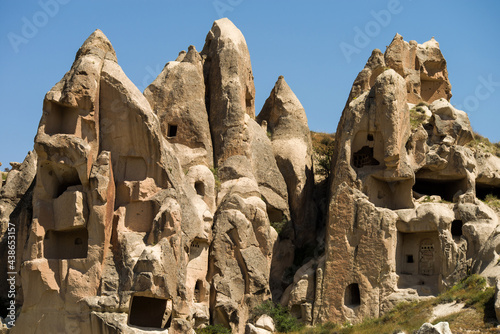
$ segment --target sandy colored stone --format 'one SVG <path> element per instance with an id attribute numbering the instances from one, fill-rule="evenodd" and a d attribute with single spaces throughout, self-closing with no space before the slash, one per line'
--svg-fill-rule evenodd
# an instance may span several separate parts
<path id="1" fill-rule="evenodd" d="M 312 144 L 305 111 L 301 104 L 282 76 L 280 76 L 257 119 L 261 123 L 265 121 L 267 125 L 267 130 L 271 136 L 273 150 L 276 161 L 287 185 L 289 196 L 290 210 L 295 232 L 295 241 L 298 248 L 314 241 L 316 228 L 316 208 L 313 201 L 314 181 L 312 151 Z"/>
<path id="2" fill-rule="evenodd" d="M 208 90 L 209 108 L 208 112 L 214 152 L 214 163 L 216 167 L 220 166 L 227 158 L 233 155 L 248 155 L 248 134 L 245 125 L 245 114 L 253 119 L 255 115 L 254 101 L 255 97 L 255 92 L 249 52 L 245 39 L 239 29 L 227 18 L 223 18 L 214 22 L 213 26 L 206 38 L 205 44 L 201 54 L 204 59 L 204 70 L 205 80 Z"/>
<path id="3" fill-rule="evenodd" d="M 274 321 L 269 315 L 261 315 L 257 320 L 255 324 L 255 326 L 269 331 L 272 332 L 276 331 L 275 330 L 275 326 Z"/>
<path id="4" fill-rule="evenodd" d="M 304 108 L 283 78 L 279 78 L 256 121 L 254 107 L 255 92 L 248 48 L 241 32 L 227 18 L 214 22 L 201 54 L 192 46 L 167 65 L 143 95 L 120 68 L 111 44 L 99 29 L 83 43 L 68 73 L 46 94 L 34 149 L 22 164 L 14 163 L 0 189 L 1 255 L 6 255 L 6 226 L 15 225 L 17 242 L 15 271 L 20 272 L 16 300 L 21 309 L 13 333 L 143 333 L 150 331 L 193 334 L 195 329 L 218 323 L 237 333 L 269 333 L 276 330 L 270 317 L 253 318 L 253 309 L 265 301 L 279 302 L 306 325 L 329 321 L 356 323 L 383 315 L 400 302 L 430 299 L 472 273 L 478 273 L 497 286 L 500 237 L 498 210 L 479 199 L 500 192 L 500 164 L 491 147 L 475 142 L 468 115 L 450 105 L 451 90 L 446 63 L 436 41 L 406 43 L 398 34 L 384 53 L 376 48 L 353 84 L 337 130 L 328 190 L 315 186 L 311 139 Z M 446 323 L 420 329 L 433 332 L 448 331 Z"/>
<path id="5" fill-rule="evenodd" d="M 451 85 L 448 78 L 448 74 L 445 60 L 439 48 L 439 44 L 434 38 L 420 45 L 414 41 L 406 42 L 401 35 L 397 33 L 383 54 L 379 49 L 375 49 L 366 64 L 364 68 L 358 75 L 351 90 L 347 104 L 359 96 L 364 92 L 370 90 L 378 76 L 387 69 L 392 69 L 405 79 L 407 95 L 407 100 L 412 103 L 418 103 L 422 101 L 430 103 L 438 99 L 443 98 L 449 101 L 451 97 Z"/>
<path id="6" fill-rule="evenodd" d="M 160 121 L 163 136 L 171 142 L 182 165 L 188 167 L 194 164 L 204 164 L 209 167 L 213 165 L 213 158 L 212 143 L 205 101 L 205 84 L 203 74 L 203 64 L 202 59 L 194 46 L 190 46 L 187 54 L 180 60 L 167 63 L 157 78 L 145 89 L 144 94 Z"/>

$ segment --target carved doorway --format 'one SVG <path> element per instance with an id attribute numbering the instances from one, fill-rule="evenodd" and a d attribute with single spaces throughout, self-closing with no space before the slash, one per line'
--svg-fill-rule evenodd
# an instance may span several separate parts
<path id="1" fill-rule="evenodd" d="M 430 239 L 425 239 L 420 242 L 419 259 L 419 274 L 429 276 L 434 275 L 434 242 Z"/>

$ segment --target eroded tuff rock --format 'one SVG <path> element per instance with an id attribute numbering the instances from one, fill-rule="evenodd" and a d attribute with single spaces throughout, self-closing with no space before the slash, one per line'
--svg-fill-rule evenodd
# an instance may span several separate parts
<path id="1" fill-rule="evenodd" d="M 211 324 L 220 324 L 233 328 L 233 332 L 243 332 L 254 307 L 271 297 L 269 279 L 273 250 L 278 236 L 270 222 L 290 220 L 287 185 L 277 165 L 267 133 L 254 119 L 253 80 L 248 50 L 241 32 L 226 18 L 215 22 L 201 56 L 193 47 L 165 66 L 161 74 L 142 94 L 122 72 L 111 44 L 98 29 L 82 45 L 70 70 L 45 96 L 42 118 L 35 141 L 35 152 L 27 157 L 27 167 L 11 173 L 2 190 L 5 200 L 10 200 L 14 174 L 29 187 L 36 171 L 36 180 L 30 193 L 21 184 L 13 195 L 17 201 L 25 192 L 34 207 L 18 208 L 17 237 L 26 239 L 19 250 L 20 280 L 18 304 L 23 306 L 13 333 L 64 332 L 101 333 L 139 333 L 145 328 L 154 328 L 172 333 L 191 333 L 193 329 Z M 230 146 L 235 143 L 240 147 L 234 151 Z"/>
<path id="2" fill-rule="evenodd" d="M 57 332 L 89 332 L 99 327 L 103 334 L 117 327 L 123 332 L 132 332 L 128 325 L 162 327 L 168 323 L 177 332 L 189 331 L 196 319 L 208 319 L 208 298 L 196 300 L 193 296 L 196 287 L 208 286 L 205 280 L 193 282 L 192 262 L 199 258 L 192 249 L 203 240 L 207 242 L 211 236 L 211 213 L 204 201 L 196 195 L 194 188 L 183 182 L 183 172 L 171 146 L 162 135 L 159 121 L 145 98 L 129 80 L 118 65 L 111 45 L 101 31 L 95 31 L 82 46 L 70 71 L 45 97 L 44 111 L 35 143 L 38 159 L 36 183 L 33 196 L 33 220 L 21 270 L 24 301 L 21 313 L 13 333 Z M 161 316 L 150 315 L 147 319 L 137 315 L 149 304 L 163 309 Z M 121 322 L 119 312 L 130 311 L 128 321 Z M 103 317 L 102 312 L 110 312 L 116 316 Z M 196 306 L 203 311 L 193 316 Z"/>
<path id="3" fill-rule="evenodd" d="M 35 140 L 35 153 L 30 153 L 23 164 L 14 166 L 0 192 L 0 202 L 3 240 L 7 223 L 16 225 L 19 318 L 10 333 L 142 333 L 148 331 L 188 333 L 210 324 L 221 324 L 236 333 L 273 333 L 275 324 L 267 317 L 254 318 L 252 310 L 269 298 L 289 308 L 292 314 L 306 323 L 356 321 L 383 314 L 399 302 L 438 294 L 471 272 L 485 276 L 490 284 L 498 284 L 500 232 L 498 213 L 482 201 L 488 194 L 500 194 L 500 159 L 476 145 L 467 115 L 450 104 L 451 90 L 444 58 L 435 39 L 422 44 L 407 43 L 398 34 L 384 54 L 376 49 L 354 83 L 337 129 L 330 176 L 327 213 L 319 211 L 313 199 L 316 195 L 311 138 L 304 109 L 282 76 L 278 79 L 260 114 L 255 118 L 253 77 L 247 45 L 241 32 L 227 19 L 216 20 L 200 53 L 192 46 L 167 65 L 159 76 L 142 94 L 120 68 L 112 45 L 98 29 L 82 45 L 69 72 L 46 94 L 41 122 Z M 326 228 L 319 217 L 326 214 Z"/>
<path id="4" fill-rule="evenodd" d="M 398 34 L 384 54 L 376 49 L 355 81 L 337 130 L 330 184 L 329 210 L 326 237 L 326 257 L 320 302 L 314 305 L 318 310 L 318 321 L 332 320 L 357 322 L 367 317 L 377 317 L 402 300 L 410 300 L 439 293 L 459 280 L 472 270 L 492 279 L 498 275 L 491 261 L 497 256 L 493 248 L 498 243 L 493 232 L 498 225 L 498 217 L 490 208 L 476 199 L 476 179 L 482 179 L 485 184 L 495 184 L 491 180 L 497 169 L 494 159 L 480 155 L 468 144 L 474 137 L 466 114 L 454 108 L 448 101 L 451 96 L 445 61 L 434 39 L 419 46 L 415 42 L 405 43 Z M 491 162 L 478 169 L 477 156 Z"/>
<path id="5" fill-rule="evenodd" d="M 439 48 L 439 44 L 434 38 L 420 45 L 415 41 L 406 42 L 401 35 L 397 34 L 384 53 L 377 49 L 374 50 L 365 67 L 358 75 L 354 83 L 349 96 L 348 103 L 354 98 L 369 90 L 373 85 L 377 77 L 388 68 L 393 69 L 405 80 L 407 93 L 407 101 L 410 103 L 416 103 L 424 101 L 429 103 L 440 98 L 444 98 L 449 101 L 451 97 L 451 85 L 448 79 L 448 74 L 445 60 Z"/>
<path id="6" fill-rule="evenodd" d="M 32 217 L 32 198 L 36 171 L 37 157 L 35 152 L 30 151 L 22 164 L 15 163 L 11 163 L 11 168 L 0 190 L 0 255 L 5 266 L 0 272 L 0 279 L 5 283 L 8 277 L 6 272 L 17 272 L 22 261 L 23 254 L 28 236 L 28 232 Z M 15 257 L 15 268 L 7 270 L 7 264 L 12 263 L 8 261 L 13 259 L 8 257 L 14 252 L 9 253 L 9 239 L 12 243 L 14 237 L 16 242 Z M 3 284 L 0 287 L 0 292 L 2 303 L 4 303 L 4 299 L 8 294 L 8 286 Z M 16 294 L 16 304 L 22 304 L 22 293 Z M 17 282 L 17 289 L 20 289 L 20 282 Z"/>
<path id="7" fill-rule="evenodd" d="M 194 46 L 190 46 L 188 53 L 181 53 L 178 60 L 169 62 L 153 83 L 146 88 L 144 94 L 150 103 L 153 110 L 160 120 L 162 134 L 169 139 L 176 151 L 176 155 L 180 158 L 182 166 L 189 167 L 193 165 L 203 164 L 207 166 L 213 166 L 213 156 L 212 143 L 205 101 L 205 87 L 202 58 L 196 50 Z"/>
<path id="8" fill-rule="evenodd" d="M 304 109 L 299 101 L 282 76 L 278 80 L 257 119 L 260 124 L 271 134 L 273 151 L 279 168 L 284 177 L 288 190 L 290 207 L 295 234 L 295 246 L 300 247 L 315 240 L 315 230 L 316 208 L 313 201 L 314 181 L 311 138 Z"/>
<path id="9" fill-rule="evenodd" d="M 249 136 L 244 115 L 248 115 L 253 120 L 255 116 L 255 92 L 249 52 L 244 36 L 238 28 L 228 19 L 221 19 L 216 21 L 207 36 L 204 48 L 201 53 L 205 60 L 204 67 L 205 79 L 209 101 L 208 109 L 214 152 L 214 163 L 217 168 L 230 156 L 235 155 L 248 155 L 249 150 L 248 143 Z"/>

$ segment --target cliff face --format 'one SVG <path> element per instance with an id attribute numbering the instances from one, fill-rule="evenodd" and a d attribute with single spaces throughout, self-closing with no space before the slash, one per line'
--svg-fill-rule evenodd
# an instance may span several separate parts
<path id="1" fill-rule="evenodd" d="M 259 115 L 255 118 L 255 91 L 249 53 L 243 34 L 227 19 L 216 20 L 200 53 L 192 46 L 167 65 L 155 81 L 142 94 L 120 69 L 113 47 L 101 31 L 95 31 L 78 51 L 71 69 L 47 94 L 33 152 L 15 173 L 11 172 L 1 190 L 2 250 L 5 254 L 5 224 L 14 223 L 17 229 L 18 301 L 21 312 L 12 333 L 139 333 L 152 329 L 184 334 L 209 324 L 222 324 L 237 333 L 255 330 L 252 309 L 270 298 L 288 307 L 302 322 L 353 321 L 379 316 L 399 302 L 439 293 L 472 271 L 486 275 L 492 284 L 498 275 L 498 214 L 477 198 L 500 191 L 500 159 L 472 145 L 474 136 L 466 114 L 450 105 L 451 90 L 444 58 L 436 41 L 406 43 L 398 34 L 384 54 L 376 49 L 354 83 L 337 130 L 329 182 L 328 209 L 323 213 L 316 204 L 312 143 L 304 109 L 282 76 L 278 80 Z"/>
<path id="2" fill-rule="evenodd" d="M 473 133 L 466 113 L 456 109 L 448 102 L 451 96 L 445 61 L 435 40 L 421 44 L 404 42 L 398 34 L 383 54 L 376 49 L 355 81 L 336 132 L 336 145 L 332 166 L 326 239 L 326 254 L 321 305 L 315 305 L 318 309 L 318 320 L 350 321 L 357 322 L 367 317 L 377 317 L 401 301 L 437 294 L 467 275 L 471 271 L 484 273 L 493 284 L 499 269 L 480 269 L 479 249 L 491 253 L 493 248 L 484 242 L 494 238 L 499 219 L 494 211 L 478 199 L 485 192 L 497 193 L 494 178 L 483 179 L 481 169 L 498 170 L 500 159 L 490 154 L 486 155 L 489 167 L 482 161 L 483 153 L 472 145 Z"/>

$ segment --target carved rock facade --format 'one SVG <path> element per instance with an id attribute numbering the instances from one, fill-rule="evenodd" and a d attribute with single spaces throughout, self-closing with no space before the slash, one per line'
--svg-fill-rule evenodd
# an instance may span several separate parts
<path id="1" fill-rule="evenodd" d="M 280 302 L 305 323 L 357 321 L 383 314 L 398 302 L 437 294 L 472 272 L 481 273 L 494 285 L 499 274 L 500 234 L 497 213 L 481 201 L 489 193 L 500 194 L 500 159 L 470 144 L 474 137 L 467 115 L 450 104 L 451 90 L 445 61 L 435 39 L 421 45 L 397 35 L 384 54 L 376 49 L 355 81 L 337 129 L 325 213 L 316 202 L 312 143 L 304 109 L 282 76 L 278 80 L 259 115 L 255 117 L 255 91 L 249 53 L 243 34 L 226 18 L 215 22 L 200 53 L 192 46 L 167 65 L 155 81 L 142 94 L 120 68 L 112 45 L 100 30 L 95 31 L 78 51 L 71 69 L 46 95 L 34 150 L 22 165 L 10 172 L 0 191 L 1 253 L 5 255 L 6 225 L 15 224 L 17 233 L 18 306 L 21 311 L 12 333 L 142 333 L 151 329 L 173 333 L 188 333 L 210 324 L 221 324 L 236 333 L 274 331 L 272 319 L 254 319 L 252 309 L 268 299 Z"/>

